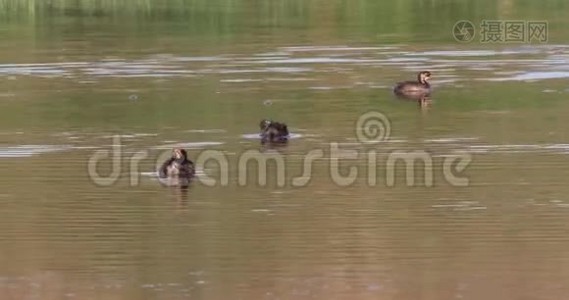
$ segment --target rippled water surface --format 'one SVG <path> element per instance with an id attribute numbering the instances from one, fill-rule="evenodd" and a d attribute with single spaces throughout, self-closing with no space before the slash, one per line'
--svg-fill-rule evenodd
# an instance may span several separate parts
<path id="1" fill-rule="evenodd" d="M 567 186 L 569 153 L 569 83 L 568 8 L 566 1 L 405 1 L 381 4 L 376 1 L 173 1 L 155 2 L 87 1 L 0 1 L 0 39 L 0 199 L 0 299 L 564 299 L 569 293 L 569 190 Z M 547 43 L 481 43 L 478 35 L 471 43 L 459 43 L 451 36 L 454 23 L 465 18 L 478 25 L 482 19 L 549 21 Z M 186 189 L 163 186 L 154 172 L 174 147 L 184 147 L 197 165 L 197 179 Z M 425 104 L 393 98 L 391 90 L 395 82 L 413 79 L 420 70 L 432 71 L 433 96 Z M 292 136 L 287 145 L 276 147 L 262 146 L 257 132 L 261 118 L 286 122 Z M 385 116 L 376 133 L 382 141 L 370 140 L 361 117 L 372 110 Z M 262 171 L 248 157 L 270 159 Z M 415 159 L 414 173 L 404 165 Z"/>

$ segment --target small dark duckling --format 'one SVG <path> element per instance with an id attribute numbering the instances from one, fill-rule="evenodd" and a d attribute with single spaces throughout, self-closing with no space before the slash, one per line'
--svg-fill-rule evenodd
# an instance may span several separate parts
<path id="1" fill-rule="evenodd" d="M 269 120 L 263 119 L 260 123 L 260 131 L 261 129 L 260 135 L 263 143 L 269 142 L 270 143 L 282 143 L 287 141 L 289 136 L 289 132 L 286 124 Z"/>
<path id="2" fill-rule="evenodd" d="M 417 81 L 410 81 L 400 82 L 394 87 L 393 91 L 397 96 L 409 98 L 414 99 L 420 99 L 431 94 L 431 87 L 428 81 L 429 81 L 431 76 L 431 72 L 427 71 L 423 71 L 418 73 L 417 77 Z"/>
<path id="3" fill-rule="evenodd" d="M 173 152 L 172 157 L 163 163 L 159 171 L 159 177 L 164 178 L 170 177 L 171 178 L 190 178 L 194 177 L 195 173 L 195 168 L 193 162 L 187 158 L 187 154 L 186 150 L 182 149 L 174 149 Z"/>

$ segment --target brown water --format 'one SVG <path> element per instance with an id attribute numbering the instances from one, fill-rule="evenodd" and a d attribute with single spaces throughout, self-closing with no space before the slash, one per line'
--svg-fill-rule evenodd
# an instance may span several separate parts
<path id="1" fill-rule="evenodd" d="M 517 1 L 483 1 L 453 4 L 449 1 L 401 2 L 400 6 L 369 1 L 320 1 L 238 4 L 231 1 L 172 3 L 168 7 L 139 2 L 129 8 L 80 6 L 54 1 L 52 9 L 22 1 L 22 6 L 6 10 L 0 50 L 0 282 L 0 299 L 563 299 L 569 292 L 569 191 L 565 163 L 569 158 L 569 126 L 565 121 L 569 106 L 569 47 L 566 42 L 567 3 L 547 0 L 543 6 Z M 477 22 L 483 18 L 549 20 L 549 43 L 505 44 L 457 43 L 450 34 L 454 23 L 462 18 Z M 187 190 L 162 186 L 154 174 L 156 164 L 175 146 L 185 147 L 194 161 L 208 153 L 225 156 L 227 170 L 214 163 L 198 164 L 198 177 Z M 413 79 L 418 70 L 431 70 L 435 89 L 430 106 L 395 100 L 390 91 L 396 81 Z M 112 150 L 113 138 L 119 136 L 122 148 L 118 181 L 102 187 L 88 164 L 100 150 Z M 286 122 L 294 136 L 284 148 L 263 149 L 256 135 L 262 117 Z M 384 114 L 391 129 L 380 143 L 361 143 L 356 134 L 358 118 L 370 110 Z M 285 167 L 268 164 L 267 185 L 259 184 L 255 164 L 247 165 L 248 174 L 240 174 L 239 162 L 248 151 L 263 151 L 256 157 L 279 153 Z M 418 159 L 432 159 L 432 173 L 417 162 L 413 187 L 406 184 L 405 164 L 397 163 L 392 177 L 388 161 L 396 153 L 413 151 Z M 357 152 L 354 160 L 340 153 L 341 175 L 346 176 L 351 165 L 358 173 L 353 183 L 342 187 L 331 171 L 333 145 Z M 444 162 L 456 156 L 471 159 L 463 171 L 453 169 L 455 177 L 469 179 L 466 186 L 456 185 L 444 170 Z M 308 183 L 295 186 L 305 167 L 307 154 L 321 149 L 324 157 L 314 161 Z M 103 178 L 111 172 L 111 159 L 106 159 L 96 169 Z M 279 170 L 284 170 L 284 187 L 276 184 Z M 136 155 L 147 155 L 134 167 L 130 165 Z M 217 179 L 216 186 L 207 186 L 207 179 Z M 367 181 L 375 165 L 375 181 Z M 431 173 L 433 186 L 424 184 Z M 227 173 L 228 183 L 219 181 Z"/>

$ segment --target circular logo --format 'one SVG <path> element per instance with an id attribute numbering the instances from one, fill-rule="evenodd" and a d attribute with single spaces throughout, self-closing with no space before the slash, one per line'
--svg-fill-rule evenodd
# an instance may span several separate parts
<path id="1" fill-rule="evenodd" d="M 454 37 L 456 41 L 463 42 L 469 42 L 473 40 L 474 38 L 475 32 L 475 28 L 473 23 L 467 20 L 461 20 L 457 22 L 456 22 L 453 28 L 453 37 Z"/>
<path id="2" fill-rule="evenodd" d="M 383 114 L 379 112 L 375 111 L 370 111 L 360 116 L 357 121 L 356 126 L 356 136 L 358 141 L 362 143 L 376 143 L 388 140 L 391 132 L 391 125 L 389 119 Z"/>

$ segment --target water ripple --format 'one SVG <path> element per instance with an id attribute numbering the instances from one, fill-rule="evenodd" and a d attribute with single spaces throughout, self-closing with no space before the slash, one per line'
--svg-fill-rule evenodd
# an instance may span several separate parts
<path id="1" fill-rule="evenodd" d="M 484 72 L 481 77 L 472 79 L 491 81 L 526 80 L 540 80 L 569 78 L 569 48 L 556 46 L 552 47 L 522 46 L 505 50 L 426 50 L 410 51 L 403 46 L 375 47 L 333 46 L 295 46 L 278 48 L 273 51 L 247 54 L 230 54 L 218 56 L 178 56 L 171 54 L 161 54 L 135 60 L 130 60 L 118 58 L 95 61 L 66 62 L 58 63 L 51 62 L 30 64 L 0 64 L 0 75 L 75 78 L 80 82 L 87 82 L 94 77 L 192 77 L 216 74 L 231 76 L 235 74 L 300 74 L 312 79 L 332 73 L 353 73 L 357 68 L 398 67 L 408 70 L 427 68 L 438 71 L 438 76 L 450 76 L 461 69 Z M 266 75 L 261 78 L 223 78 L 221 82 L 254 82 L 267 79 Z M 445 84 L 452 84 L 457 80 L 449 80 Z"/>
<path id="2" fill-rule="evenodd" d="M 63 151 L 68 150 L 73 148 L 69 145 L 20 145 L 17 146 L 0 147 L 0 158 L 8 158 L 29 157 L 45 153 Z"/>

